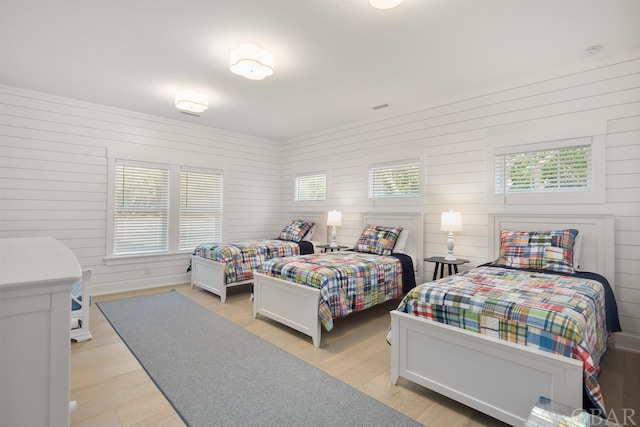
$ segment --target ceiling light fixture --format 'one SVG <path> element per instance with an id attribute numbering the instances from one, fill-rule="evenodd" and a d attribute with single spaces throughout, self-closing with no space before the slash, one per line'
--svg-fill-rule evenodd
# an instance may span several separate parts
<path id="1" fill-rule="evenodd" d="M 253 44 L 247 43 L 243 43 L 230 52 L 230 70 L 234 73 L 243 76 L 248 79 L 253 80 L 261 80 L 273 74 L 274 70 L 274 56 L 272 52 L 264 50 Z"/>
<path id="2" fill-rule="evenodd" d="M 193 113 L 199 113 L 203 112 L 208 109 L 208 97 L 206 94 L 198 93 L 194 91 L 190 90 L 181 90 L 177 92 L 175 99 L 175 106 L 179 109 L 187 111 Z"/>
<path id="3" fill-rule="evenodd" d="M 373 7 L 377 9 L 382 9 L 382 10 L 394 8 L 403 2 L 403 0 L 369 0 L 369 4 Z"/>

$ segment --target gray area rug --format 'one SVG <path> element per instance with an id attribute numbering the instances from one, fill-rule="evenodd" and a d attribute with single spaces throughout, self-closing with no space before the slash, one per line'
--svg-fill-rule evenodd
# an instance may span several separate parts
<path id="1" fill-rule="evenodd" d="M 99 308 L 165 396 L 188 425 L 197 426 L 419 426 L 419 423 L 234 324 L 175 291 L 96 303 Z"/>

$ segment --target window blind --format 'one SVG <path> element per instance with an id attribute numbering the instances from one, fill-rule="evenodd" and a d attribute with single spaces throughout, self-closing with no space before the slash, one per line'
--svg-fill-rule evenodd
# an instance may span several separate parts
<path id="1" fill-rule="evenodd" d="M 420 193 L 420 165 L 417 161 L 415 162 L 374 167 L 370 167 L 369 180 L 369 198 L 375 198 L 410 197 L 418 197 Z"/>
<path id="2" fill-rule="evenodd" d="M 296 177 L 296 201 L 317 201 L 326 200 L 326 174 L 314 174 L 312 175 L 305 175 Z"/>
<path id="3" fill-rule="evenodd" d="M 569 192 L 592 191 L 592 170 L 591 145 L 576 146 L 536 151 L 504 153 L 497 153 L 495 157 L 495 194 L 504 194 Z"/>
<path id="4" fill-rule="evenodd" d="M 192 249 L 200 243 L 220 241 L 222 233 L 222 198 L 223 190 L 222 186 L 223 178 L 221 173 L 182 170 L 180 174 L 180 215 L 179 250 Z"/>
<path id="5" fill-rule="evenodd" d="M 169 169 L 149 167 L 116 162 L 115 173 L 114 237 L 114 255 L 163 252 L 168 250 L 169 187 Z"/>

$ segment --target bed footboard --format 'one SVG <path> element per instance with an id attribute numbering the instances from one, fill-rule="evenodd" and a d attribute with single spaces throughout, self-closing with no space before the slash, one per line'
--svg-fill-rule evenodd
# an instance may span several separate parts
<path id="1" fill-rule="evenodd" d="M 254 291 L 253 318 L 260 314 L 287 326 L 311 337 L 315 347 L 319 347 L 321 338 L 321 322 L 319 318 L 319 312 L 320 290 L 258 273 L 254 273 Z"/>
<path id="2" fill-rule="evenodd" d="M 396 384 L 400 376 L 512 425 L 522 425 L 541 395 L 575 408 L 582 408 L 583 366 L 581 361 L 544 352 L 413 316 L 393 310 L 391 314 L 391 383 Z"/>
<path id="3" fill-rule="evenodd" d="M 199 287 L 217 295 L 221 298 L 222 303 L 226 302 L 227 291 L 227 287 L 251 283 L 251 280 L 242 281 L 229 284 L 226 283 L 225 264 L 220 262 L 201 257 L 192 256 L 191 269 L 191 289 L 195 286 Z"/>
<path id="4" fill-rule="evenodd" d="M 204 258 L 195 256 L 192 256 L 191 271 L 191 287 L 197 286 L 208 291 L 220 296 L 222 304 L 226 299 L 225 266 L 225 264 Z"/>

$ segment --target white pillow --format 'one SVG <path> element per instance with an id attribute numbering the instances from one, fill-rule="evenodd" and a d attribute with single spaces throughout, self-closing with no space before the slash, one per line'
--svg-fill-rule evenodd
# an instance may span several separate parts
<path id="1" fill-rule="evenodd" d="M 303 237 L 302 240 L 303 241 L 312 241 L 312 239 L 315 229 L 316 225 L 314 224 Z"/>
<path id="2" fill-rule="evenodd" d="M 574 269 L 578 270 L 580 266 L 580 257 L 583 238 L 583 232 L 579 231 L 575 239 L 573 249 L 573 265 Z"/>
<path id="3" fill-rule="evenodd" d="M 393 251 L 395 253 L 404 253 L 405 248 L 407 243 L 409 234 L 409 230 L 403 229 L 400 234 L 395 244 Z"/>

